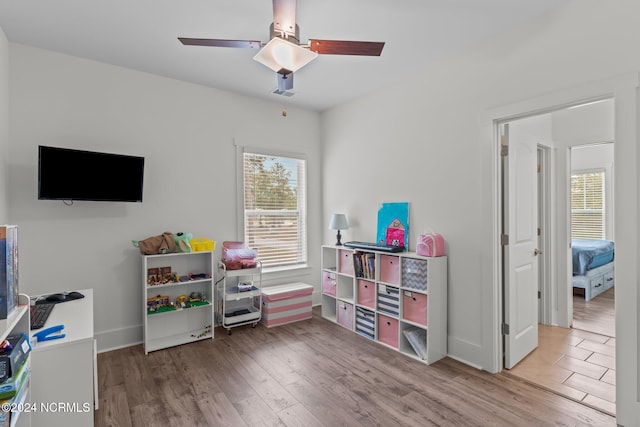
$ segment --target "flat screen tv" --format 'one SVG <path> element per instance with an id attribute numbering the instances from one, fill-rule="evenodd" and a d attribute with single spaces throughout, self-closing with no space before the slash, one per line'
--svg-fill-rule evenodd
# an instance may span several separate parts
<path id="1" fill-rule="evenodd" d="M 45 146 L 39 146 L 38 169 L 38 200 L 59 200 L 72 201 L 76 200 L 95 201 L 130 202 L 142 202 L 144 166 L 144 157 L 79 150 Z"/>

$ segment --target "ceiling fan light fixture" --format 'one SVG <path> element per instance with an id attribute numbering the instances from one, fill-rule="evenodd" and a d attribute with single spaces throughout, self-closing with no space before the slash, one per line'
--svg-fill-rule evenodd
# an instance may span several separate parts
<path id="1" fill-rule="evenodd" d="M 274 37 L 254 56 L 254 60 L 259 62 L 276 72 L 285 69 L 294 72 L 298 70 L 316 58 L 318 54 L 296 44 L 287 41 L 279 37 Z"/>

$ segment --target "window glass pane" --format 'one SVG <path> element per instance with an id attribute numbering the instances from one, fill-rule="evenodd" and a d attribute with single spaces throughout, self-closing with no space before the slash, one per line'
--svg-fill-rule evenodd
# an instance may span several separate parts
<path id="1" fill-rule="evenodd" d="M 265 155 L 253 153 L 244 153 L 243 160 L 244 192 L 244 238 L 247 246 L 257 249 L 258 257 L 265 267 L 287 266 L 307 263 L 306 238 L 306 180 L 305 161 L 301 159 Z"/>
<path id="2" fill-rule="evenodd" d="M 601 239 L 605 239 L 605 203 L 604 184 L 605 176 L 604 171 L 598 171 L 594 172 L 580 173 L 571 175 L 571 216 L 572 238 L 580 238 Z"/>

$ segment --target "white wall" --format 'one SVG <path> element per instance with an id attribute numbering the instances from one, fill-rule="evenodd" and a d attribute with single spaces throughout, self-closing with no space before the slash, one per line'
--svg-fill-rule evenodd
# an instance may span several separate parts
<path id="1" fill-rule="evenodd" d="M 9 178 L 8 174 L 9 128 L 8 112 L 9 104 L 9 85 L 8 81 L 9 57 L 9 45 L 6 37 L 1 27 L 0 30 L 0 224 L 6 224 L 10 222 L 8 215 L 8 182 Z"/>
<path id="2" fill-rule="evenodd" d="M 493 219 L 493 143 L 483 119 L 490 110 L 567 88 L 640 69 L 640 53 L 637 49 L 640 33 L 636 18 L 640 12 L 640 3 L 632 0 L 618 0 L 606 3 L 595 0 L 579 0 L 559 12 L 467 53 L 408 77 L 388 89 L 333 109 L 323 114 L 323 219 L 334 211 L 345 211 L 353 225 L 346 239 L 371 240 L 375 234 L 375 214 L 378 202 L 398 200 L 411 202 L 411 250 L 418 233 L 429 227 L 440 232 L 446 237 L 449 259 L 449 352 L 452 357 L 491 370 L 498 349 L 493 341 L 492 307 L 494 290 L 494 262 L 491 245 L 494 240 Z M 623 421 L 628 419 L 631 397 L 619 406 Z M 329 243 L 333 235 L 325 230 L 324 240 Z"/>
<path id="3" fill-rule="evenodd" d="M 218 241 L 218 252 L 223 240 L 236 240 L 236 220 L 242 216 L 236 210 L 236 169 L 234 143 L 304 154 L 308 160 L 309 255 L 312 266 L 294 275 L 269 277 L 270 283 L 298 281 L 319 285 L 320 202 L 319 114 L 290 107 L 286 118 L 281 117 L 281 106 L 212 89 L 26 46 L 10 43 L 10 155 L 9 172 L 12 184 L 9 194 L 11 220 L 20 226 L 20 290 L 32 294 L 94 287 L 95 300 L 95 326 L 99 350 L 140 342 L 142 336 L 141 263 L 138 251 L 130 242 L 168 231 L 192 232 L 195 237 L 206 237 Z M 48 145 L 145 156 L 144 203 L 74 202 L 73 206 L 66 206 L 60 201 L 37 201 L 37 145 Z"/>

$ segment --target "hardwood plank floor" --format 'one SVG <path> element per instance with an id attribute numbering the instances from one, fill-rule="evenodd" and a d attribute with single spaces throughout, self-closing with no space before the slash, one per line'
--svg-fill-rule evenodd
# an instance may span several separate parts
<path id="1" fill-rule="evenodd" d="M 269 329 L 262 326 L 236 328 L 229 337 L 223 330 L 216 330 L 216 338 L 154 352 L 145 356 L 141 345 L 98 354 L 100 409 L 94 413 L 96 426 L 313 426 L 543 426 L 549 425 L 594 426 L 615 426 L 615 418 L 505 374 L 492 375 L 447 358 L 428 366 L 393 351 L 321 318 L 315 307 L 313 319 Z"/>
<path id="2" fill-rule="evenodd" d="M 584 299 L 584 289 L 574 288 L 573 303 L 573 328 L 584 330 L 610 337 L 615 337 L 615 308 L 614 304 L 615 294 L 615 287 L 613 287 L 587 302 Z"/>

